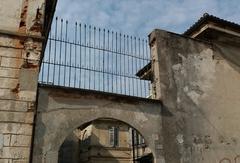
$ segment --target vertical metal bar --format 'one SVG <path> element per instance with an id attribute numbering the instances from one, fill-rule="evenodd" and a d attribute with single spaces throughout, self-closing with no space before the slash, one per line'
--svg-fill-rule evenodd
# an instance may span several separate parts
<path id="1" fill-rule="evenodd" d="M 137 52 L 137 40 L 135 36 L 134 38 L 134 45 L 135 49 L 134 47 L 134 52 L 135 58 L 134 56 L 135 60 L 135 61 L 132 62 L 137 62 L 133 64 L 137 65 L 135 67 L 135 71 L 134 69 L 133 76 L 137 70 L 137 66 L 138 66 L 137 63 L 138 63 Z M 136 89 L 137 87 L 136 92 L 136 96 L 138 96 L 138 81 L 136 80 L 135 79 Z"/>
<path id="2" fill-rule="evenodd" d="M 119 74 L 120 72 L 119 77 L 119 85 L 121 95 L 122 93 L 122 88 L 123 90 L 122 83 L 122 71 L 121 66 L 122 62 L 121 64 L 122 60 L 121 61 L 122 57 L 122 53 L 121 55 L 122 51 L 121 49 L 122 47 L 122 42 L 121 44 L 122 40 L 122 35 L 120 32 L 120 38 L 119 39 L 120 43 L 119 58 L 120 59 L 119 66 L 119 72 L 120 70 Z"/>
<path id="3" fill-rule="evenodd" d="M 89 54 L 88 60 L 89 58 L 89 90 L 91 87 L 91 68 L 92 70 L 91 65 L 92 65 L 91 62 L 92 62 L 91 59 L 91 24 L 89 27 L 89 32 L 88 30 L 89 34 L 89 52 L 88 56 Z"/>
<path id="4" fill-rule="evenodd" d="M 52 37 L 51 39 L 52 35 L 52 31 L 51 29 L 49 36 L 49 51 L 48 62 L 48 66 L 47 79 L 47 85 L 49 82 L 49 77 L 50 69 L 50 65 L 51 61 L 50 63 L 51 57 L 50 59 L 51 53 L 51 43 Z"/>
<path id="5" fill-rule="evenodd" d="M 131 71 L 131 76 L 133 76 L 134 72 L 134 67 L 133 63 L 134 65 L 133 61 L 134 57 L 133 56 L 133 40 L 132 36 L 130 37 L 131 43 L 131 56 L 132 60 L 131 67 L 132 68 Z M 134 94 L 134 89 L 135 91 L 134 86 L 134 78 L 131 77 L 132 85 L 132 90 L 133 88 L 132 93 L 133 96 Z"/>
<path id="6" fill-rule="evenodd" d="M 142 62 L 141 55 L 141 42 L 140 38 L 138 38 L 138 42 L 139 46 L 138 44 L 139 52 L 139 56 L 138 54 L 139 57 L 138 62 L 139 62 L 138 66 L 137 71 L 141 69 L 141 60 Z M 140 95 L 142 98 L 142 82 L 139 78 L 138 80 L 140 88 Z"/>
<path id="7" fill-rule="evenodd" d="M 114 85 L 114 79 L 113 72 L 114 74 L 113 67 L 114 63 L 113 62 L 113 56 L 114 52 L 113 54 L 114 49 L 113 51 L 114 47 L 114 33 L 112 30 L 112 42 L 111 46 L 112 52 L 111 51 L 112 58 L 111 56 L 112 61 L 111 59 L 112 65 L 111 67 L 112 71 L 112 90 L 111 90 L 113 93 L 114 87 L 113 89 Z"/>
<path id="8" fill-rule="evenodd" d="M 105 29 L 103 29 L 103 91 L 105 91 L 105 75 L 104 77 L 105 71 Z"/>
<path id="9" fill-rule="evenodd" d="M 71 77 L 72 73 L 71 75 L 72 61 L 71 63 L 72 59 L 72 45 L 70 42 L 70 58 L 69 71 L 69 87 L 71 87 Z"/>
<path id="10" fill-rule="evenodd" d="M 99 59 L 99 67 L 100 71 L 98 72 L 100 72 L 98 77 L 99 79 L 99 91 L 101 88 L 101 59 L 100 61 L 101 53 L 100 51 L 101 47 L 101 43 L 100 45 L 101 41 L 101 31 L 100 27 L 98 31 L 99 39 L 98 37 L 99 41 L 98 39 L 99 51 L 98 49 L 99 53 L 98 51 Z"/>
<path id="11" fill-rule="evenodd" d="M 60 32 L 60 48 L 59 52 L 60 50 L 59 55 L 59 64 L 60 62 L 59 66 L 59 70 L 57 71 L 59 71 L 58 78 L 58 85 L 60 85 L 60 82 L 61 78 L 60 80 L 61 72 L 60 74 L 61 68 L 62 63 L 61 65 L 62 61 L 61 57 L 62 55 L 62 44 L 63 40 L 62 36 L 63 32 L 63 19 L 61 19 Z"/>
<path id="12" fill-rule="evenodd" d="M 151 58 L 150 54 L 149 51 L 148 47 L 149 49 L 148 40 L 145 40 L 146 51 L 146 55 L 148 60 L 148 62 Z M 151 93 L 150 90 L 150 84 L 151 83 L 147 82 L 147 91 L 148 89 L 147 94 L 149 95 Z"/>
<path id="13" fill-rule="evenodd" d="M 81 29 L 82 31 L 81 26 L 81 22 L 79 25 L 79 43 L 80 41 L 79 45 L 80 43 L 79 48 L 79 56 L 80 54 L 79 59 L 79 63 L 80 67 L 79 65 L 80 69 L 79 72 L 80 70 L 79 79 L 79 88 L 81 88 L 81 84 L 82 78 L 81 77 L 82 73 L 81 75 L 82 67 L 81 63 L 82 61 L 82 42 L 81 37 L 82 39 Z"/>
<path id="14" fill-rule="evenodd" d="M 93 88 L 95 91 L 95 86 L 96 76 L 95 71 L 96 73 L 96 64 L 95 66 L 96 62 L 95 64 L 96 60 L 96 27 L 94 27 L 94 46 L 93 44 L 94 50 L 94 60 L 93 58 L 94 64 L 94 76 L 93 74 L 94 78 L 94 81 L 93 79 L 94 84 Z"/>
<path id="15" fill-rule="evenodd" d="M 41 70 L 41 77 L 39 76 L 40 77 L 39 82 L 42 83 L 44 82 L 44 73 L 45 61 L 44 62 L 45 58 L 43 58 L 42 64 L 41 67 L 42 65 Z"/>
<path id="16" fill-rule="evenodd" d="M 66 83 L 66 67 L 67 61 L 66 63 L 67 51 L 67 44 L 68 30 L 68 21 L 66 21 L 66 25 L 65 38 L 65 49 L 64 62 L 65 62 L 64 65 L 65 65 L 64 70 L 64 87 Z"/>
<path id="17" fill-rule="evenodd" d="M 118 36 L 117 38 L 118 35 L 116 31 L 116 39 L 115 37 L 116 41 L 115 44 L 116 42 L 116 52 L 115 50 L 116 58 L 116 63 L 115 61 L 116 65 L 115 64 L 116 68 L 116 77 L 115 75 L 116 79 L 116 86 L 115 84 L 116 88 L 116 93 L 118 93 L 118 88 L 117 90 L 118 86 L 117 84 L 118 78 L 117 80 L 118 68 L 117 64 L 118 66 L 117 62 L 117 58 L 118 44 L 117 40 Z"/>
<path id="18" fill-rule="evenodd" d="M 86 65 L 86 56 L 87 48 L 86 50 L 87 46 L 86 40 L 87 42 L 86 38 L 87 40 L 86 36 L 87 37 L 86 35 L 87 31 L 86 30 L 87 26 L 85 23 L 84 28 L 84 64 L 83 62 L 85 70 L 83 70 L 83 88 L 86 89 L 86 84 L 85 86 L 86 82 L 85 80 L 86 70 L 87 66 Z"/>
<path id="19" fill-rule="evenodd" d="M 56 62 L 55 64 L 56 60 L 56 55 L 57 41 L 57 29 L 58 25 L 57 27 L 58 23 L 58 17 L 56 17 L 55 32 L 55 37 L 54 44 L 55 42 L 54 47 L 54 53 L 53 68 L 53 84 L 55 84 L 55 68 Z"/>
<path id="20" fill-rule="evenodd" d="M 143 60 L 142 64 L 143 62 L 142 66 L 145 66 L 145 64 L 147 65 L 148 63 L 145 63 L 145 48 L 144 47 L 145 47 L 144 44 L 144 39 L 142 39 L 142 49 L 143 47 L 142 51 L 143 56 Z M 145 79 L 143 85 L 144 83 L 144 96 L 147 97 L 146 83 Z"/>
<path id="21" fill-rule="evenodd" d="M 77 65 L 76 63 L 77 59 L 77 46 L 76 48 L 77 42 L 77 21 L 75 24 L 75 35 L 74 48 L 75 52 L 74 50 L 74 56 L 75 54 L 74 59 L 74 66 L 75 64 L 74 71 L 74 89 L 76 86 L 76 73 L 77 67 L 76 69 Z"/>
<path id="22" fill-rule="evenodd" d="M 108 29 L 107 34 L 107 51 L 108 49 L 107 56 L 107 70 L 110 74 L 110 68 L 109 67 L 110 63 L 109 62 L 109 58 L 110 44 L 110 40 L 109 39 L 110 35 L 110 31 Z M 110 85 L 109 80 L 109 73 L 107 76 L 107 87 L 108 87 L 107 91 L 111 90 L 110 89 L 109 83 Z"/>
<path id="23" fill-rule="evenodd" d="M 129 53 L 130 55 L 129 50 L 129 43 L 130 45 L 129 41 L 129 37 L 127 34 L 127 51 L 128 57 L 127 55 L 128 69 L 128 76 L 130 76 L 130 63 L 129 65 L 130 60 Z M 128 88 L 128 95 L 132 94 L 130 93 L 131 91 L 131 78 L 128 77 L 127 79 L 129 87 Z"/>

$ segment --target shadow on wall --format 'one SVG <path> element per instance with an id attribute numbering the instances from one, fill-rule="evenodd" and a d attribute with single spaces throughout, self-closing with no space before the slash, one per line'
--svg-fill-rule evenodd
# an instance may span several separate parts
<path id="1" fill-rule="evenodd" d="M 74 134 L 69 135 L 67 138 L 66 138 L 59 151 L 59 155 L 58 162 L 61 163 L 79 163 L 79 150 L 80 152 L 79 143 L 79 138 Z"/>
<path id="2" fill-rule="evenodd" d="M 58 163 L 83 163 L 81 162 L 88 163 L 92 162 L 103 163 L 108 163 L 106 162 L 113 163 L 122 163 L 122 161 L 120 161 L 112 155 L 111 154 L 104 146 L 95 146 L 91 147 L 90 142 L 91 138 L 95 139 L 99 139 L 94 135 L 89 136 L 88 138 L 82 141 L 74 134 L 70 134 L 66 139 L 59 150 Z"/>

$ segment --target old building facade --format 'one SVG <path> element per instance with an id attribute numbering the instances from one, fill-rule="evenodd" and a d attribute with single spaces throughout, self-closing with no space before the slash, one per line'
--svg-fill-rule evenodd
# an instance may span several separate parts
<path id="1" fill-rule="evenodd" d="M 62 144 L 69 134 L 82 125 L 101 118 L 110 118 L 122 121 L 137 129 L 143 136 L 152 152 L 155 163 L 207 163 L 211 162 L 224 163 L 240 163 L 239 125 L 240 87 L 240 25 L 206 14 L 194 25 L 182 35 L 160 30 L 154 30 L 149 36 L 151 51 L 151 63 L 138 75 L 150 79 L 152 83 L 152 99 L 146 99 L 89 91 L 42 85 L 38 85 L 38 79 L 39 67 L 41 63 L 49 29 L 57 1 L 33 0 L 9 0 L 0 2 L 1 21 L 0 26 L 0 150 L 0 162 L 7 163 L 29 162 L 54 163 L 58 162 L 58 153 Z"/>
<path id="2" fill-rule="evenodd" d="M 111 163 L 116 162 L 127 163 L 140 162 L 151 163 L 151 158 L 152 154 L 150 149 L 146 146 L 144 138 L 134 129 L 130 126 L 122 122 L 111 119 L 98 119 L 78 128 L 79 129 L 74 130 L 73 133 L 68 136 L 60 148 L 58 162 L 61 163 L 79 163 L 77 162 L 86 163 Z"/>
<path id="3" fill-rule="evenodd" d="M 111 119 L 101 119 L 91 122 L 91 123 L 81 127 L 74 131 L 74 134 L 77 139 L 76 143 L 78 147 L 78 153 L 76 156 L 76 161 L 68 161 L 71 162 L 80 162 L 91 163 L 95 162 L 98 163 L 117 162 L 128 163 L 132 162 L 131 145 L 129 130 L 129 126 L 120 121 L 116 121 Z M 64 163 L 71 159 L 64 160 L 64 159 L 64 153 L 71 150 L 63 150 L 67 147 L 62 145 L 61 149 L 63 154 L 60 154 L 63 159 L 59 162 Z M 75 149 L 71 151 L 76 151 Z M 69 141 L 70 137 L 68 140 Z"/>

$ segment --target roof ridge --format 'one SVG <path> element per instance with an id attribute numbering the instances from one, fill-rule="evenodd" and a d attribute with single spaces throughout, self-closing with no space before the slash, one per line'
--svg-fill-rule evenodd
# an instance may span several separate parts
<path id="1" fill-rule="evenodd" d="M 234 22 L 220 18 L 216 16 L 212 15 L 208 13 L 204 13 L 202 16 L 202 17 L 199 18 L 197 22 L 196 22 L 186 30 L 183 34 L 184 35 L 189 35 L 201 25 L 205 22 L 211 20 L 209 21 L 214 21 L 220 23 L 227 24 L 225 25 L 231 26 L 231 27 L 236 29 L 237 28 L 240 32 L 240 24 L 238 24 Z"/>

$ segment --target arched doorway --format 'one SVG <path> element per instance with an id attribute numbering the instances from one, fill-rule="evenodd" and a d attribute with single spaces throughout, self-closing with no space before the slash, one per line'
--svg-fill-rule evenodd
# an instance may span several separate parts
<path id="1" fill-rule="evenodd" d="M 119 120 L 131 126 L 140 133 L 141 133 L 151 150 L 154 157 L 154 163 L 160 163 L 163 161 L 162 150 L 162 132 L 161 109 L 161 103 L 157 100 L 133 98 L 126 96 L 121 96 L 110 94 L 79 90 L 71 90 L 59 87 L 43 86 L 39 88 L 38 114 L 36 118 L 36 124 L 33 153 L 33 163 L 57 163 L 59 149 L 71 132 L 72 133 L 77 128 L 95 120 L 103 118 Z"/>
<path id="2" fill-rule="evenodd" d="M 58 154 L 58 163 L 82 163 L 80 162 L 88 163 L 92 162 L 97 163 L 115 163 L 153 163 L 153 156 L 151 151 L 142 135 L 138 131 L 128 124 L 118 120 L 114 119 L 105 118 L 101 118 L 87 123 L 79 127 L 69 134 L 66 138 L 63 143 L 60 147 Z"/>

